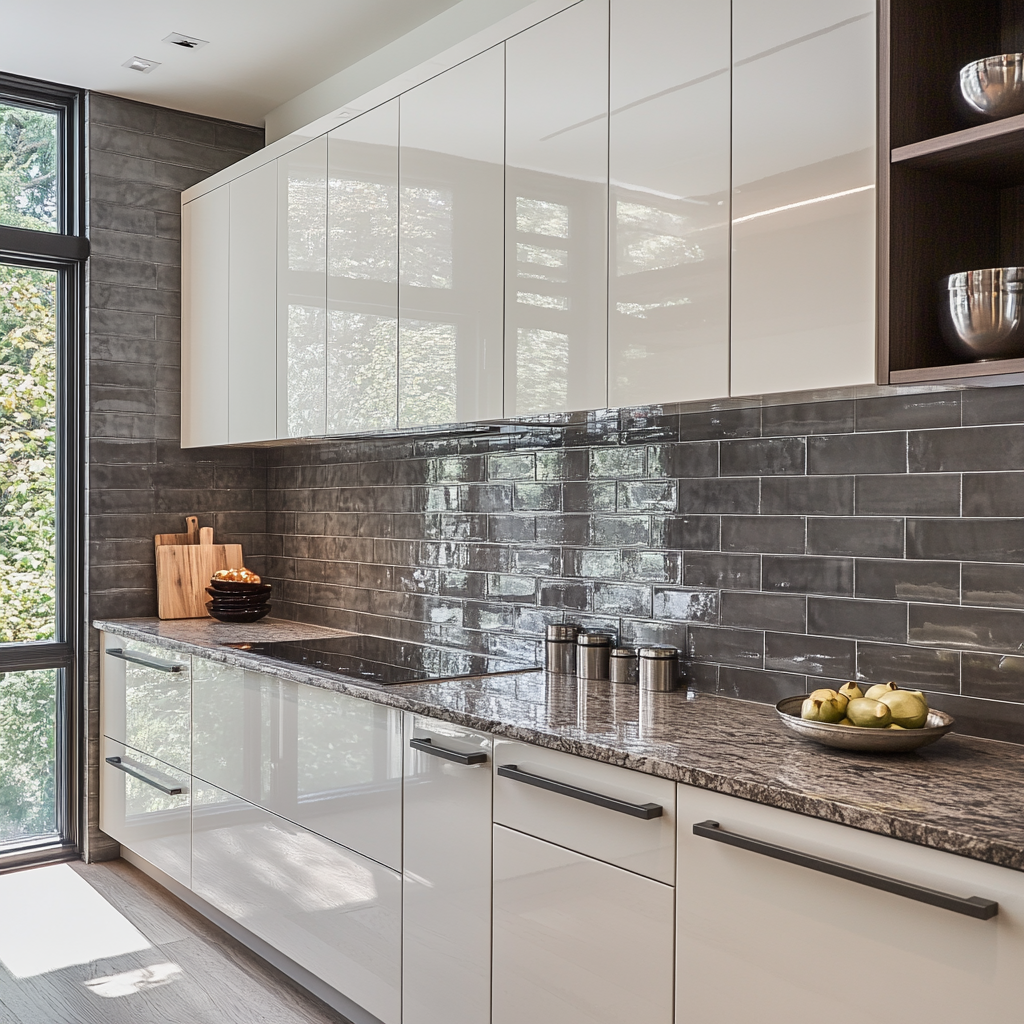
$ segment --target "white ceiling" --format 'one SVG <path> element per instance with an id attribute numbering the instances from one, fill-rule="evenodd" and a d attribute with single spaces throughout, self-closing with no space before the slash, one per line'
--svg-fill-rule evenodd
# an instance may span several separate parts
<path id="1" fill-rule="evenodd" d="M 25 0 L 0 0 L 0 71 L 108 93 L 196 113 L 260 126 L 270 111 L 453 6 L 457 0 L 73 0 L 50 0 L 45 5 Z M 173 31 L 210 41 L 207 46 L 192 51 L 161 41 Z M 162 63 L 148 75 L 120 66 L 134 55 Z"/>

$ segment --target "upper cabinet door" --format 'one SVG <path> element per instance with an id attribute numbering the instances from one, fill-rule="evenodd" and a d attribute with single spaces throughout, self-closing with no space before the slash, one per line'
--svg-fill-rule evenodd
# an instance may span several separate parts
<path id="1" fill-rule="evenodd" d="M 607 404 L 608 0 L 584 1 L 510 39 L 506 44 L 506 241 L 505 414 L 521 416 L 544 412 L 601 408 Z"/>
<path id="2" fill-rule="evenodd" d="M 182 401 L 181 412 L 181 444 L 183 448 L 224 444 L 228 441 L 228 403 L 224 401 L 224 384 L 229 376 L 229 188 L 222 186 L 184 205 L 182 209 L 182 337 L 181 360 Z"/>
<path id="3" fill-rule="evenodd" d="M 230 182 L 229 352 L 228 397 L 228 440 L 232 443 L 272 440 L 277 436 L 276 402 L 277 332 L 277 170 L 275 162 L 270 162 Z"/>
<path id="4" fill-rule="evenodd" d="M 504 224 L 504 45 L 486 51 L 401 96 L 399 427 L 410 427 L 495 418 L 502 416 Z"/>
<path id="5" fill-rule="evenodd" d="M 874 0 L 733 0 L 733 183 L 732 394 L 742 395 L 856 384 L 874 381 L 875 339 L 876 16 Z"/>
<path id="6" fill-rule="evenodd" d="M 279 213 L 277 295 L 278 339 L 278 438 L 324 435 L 326 428 L 327 144 L 325 135 L 307 143 L 277 160 Z"/>
<path id="7" fill-rule="evenodd" d="M 328 137 L 328 234 L 327 433 L 335 434 L 395 428 L 397 422 L 398 182 L 398 100 L 392 100 L 333 130 Z"/>
<path id="8" fill-rule="evenodd" d="M 724 396 L 729 392 L 730 0 L 611 0 L 610 129 L 609 406 L 682 401 Z"/>

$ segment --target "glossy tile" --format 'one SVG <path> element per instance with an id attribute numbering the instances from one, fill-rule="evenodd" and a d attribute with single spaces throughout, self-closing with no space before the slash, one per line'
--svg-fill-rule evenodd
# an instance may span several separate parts
<path id="1" fill-rule="evenodd" d="M 840 434 L 829 436 L 807 438 L 807 473 L 814 474 L 905 473 L 907 468 L 907 436 L 905 432 Z"/>
<path id="2" fill-rule="evenodd" d="M 837 517 L 833 518 L 809 518 L 807 522 L 807 553 L 835 555 L 855 555 L 897 558 L 904 554 L 904 519 Z"/>
<path id="3" fill-rule="evenodd" d="M 735 551 L 793 553 L 803 553 L 805 549 L 806 524 L 802 517 L 792 516 L 722 516 L 722 551 Z"/>
<path id="4" fill-rule="evenodd" d="M 762 556 L 762 589 L 768 592 L 809 593 L 840 596 L 853 596 L 853 559 L 836 557 L 771 555 Z"/>
<path id="5" fill-rule="evenodd" d="M 799 475 L 805 473 L 805 439 L 799 437 L 722 441 L 720 445 L 720 471 L 722 476 L 767 476 L 780 474 Z"/>
<path id="6" fill-rule="evenodd" d="M 761 565 L 761 556 L 756 554 L 736 554 L 693 551 L 687 551 L 684 556 L 683 581 L 688 586 L 752 590 L 760 589 Z"/>
<path id="7" fill-rule="evenodd" d="M 940 650 L 909 646 L 858 642 L 857 647 L 857 680 L 872 684 L 894 681 L 902 688 L 957 693 L 960 688 L 960 652 Z"/>
<path id="8" fill-rule="evenodd" d="M 761 482 L 761 511 L 765 514 L 813 514 L 843 516 L 852 515 L 854 510 L 854 480 L 850 477 L 831 476 L 827 477 L 766 477 Z"/>
<path id="9" fill-rule="evenodd" d="M 900 475 L 857 475 L 855 483 L 857 515 L 890 515 L 897 514 L 931 516 L 954 516 L 960 513 L 961 477 L 956 474 L 904 474 Z"/>
<path id="10" fill-rule="evenodd" d="M 855 639 L 903 642 L 907 641 L 907 604 L 862 600 L 847 600 L 811 596 L 807 598 L 807 631 L 812 634 L 851 637 Z"/>
<path id="11" fill-rule="evenodd" d="M 718 591 L 654 587 L 653 613 L 655 618 L 664 618 L 679 621 L 713 623 L 719 621 L 719 596 Z"/>
<path id="12" fill-rule="evenodd" d="M 772 632 L 765 633 L 765 654 L 764 667 L 769 670 L 801 673 L 811 676 L 822 676 L 832 678 L 853 678 L 856 666 L 856 646 L 853 640 Z"/>
<path id="13" fill-rule="evenodd" d="M 806 631 L 807 621 L 807 599 L 801 595 L 752 593 L 737 591 L 726 591 L 721 594 L 721 621 L 723 625 L 769 630 L 773 631 L 802 633 Z"/>
<path id="14" fill-rule="evenodd" d="M 960 599 L 960 564 L 955 562 L 936 562 L 895 559 L 873 559 L 859 558 L 855 560 L 856 596 L 865 598 L 958 604 Z"/>

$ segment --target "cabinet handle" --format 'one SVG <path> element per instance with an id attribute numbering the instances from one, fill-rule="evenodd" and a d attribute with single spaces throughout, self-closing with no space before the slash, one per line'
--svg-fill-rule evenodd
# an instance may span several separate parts
<path id="1" fill-rule="evenodd" d="M 131 652 L 115 648 L 106 650 L 107 655 L 129 662 L 134 663 L 163 672 L 178 672 L 183 671 L 184 667 L 181 663 L 177 663 L 151 657 L 135 652 Z"/>
<path id="2" fill-rule="evenodd" d="M 168 795 L 180 795 L 185 791 L 181 785 L 170 787 L 166 786 L 144 775 L 136 769 L 124 763 L 120 757 L 113 756 L 105 758 L 106 763 Z"/>
<path id="3" fill-rule="evenodd" d="M 483 752 L 463 753 L 434 746 L 430 738 L 411 738 L 409 742 L 410 747 L 428 754 L 464 765 L 475 765 L 487 762 L 487 754 Z"/>
<path id="4" fill-rule="evenodd" d="M 663 816 L 663 807 L 654 803 L 636 804 L 614 798 L 588 790 L 535 775 L 520 770 L 517 765 L 511 764 L 497 767 L 497 774 L 502 777 L 586 802 L 635 817 L 647 820 Z"/>
<path id="5" fill-rule="evenodd" d="M 982 920 L 990 919 L 998 914 L 998 903 L 978 897 L 959 897 L 814 856 L 766 842 L 722 830 L 718 822 L 709 820 L 693 825 L 693 834 L 705 838 L 821 872 Z"/>

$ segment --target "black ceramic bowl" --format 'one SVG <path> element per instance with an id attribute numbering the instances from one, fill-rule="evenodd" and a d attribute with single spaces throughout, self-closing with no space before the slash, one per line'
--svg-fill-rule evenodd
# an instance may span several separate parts
<path id="1" fill-rule="evenodd" d="M 271 588 L 268 584 L 265 590 L 258 592 L 246 592 L 240 593 L 218 590 L 212 587 L 207 587 L 206 591 L 214 601 L 256 603 L 263 602 L 269 600 Z"/>
<path id="2" fill-rule="evenodd" d="M 212 617 L 224 622 L 241 623 L 255 622 L 269 614 L 271 606 L 267 603 L 255 609 L 239 610 L 233 610 L 214 608 L 214 602 L 207 602 L 206 607 Z"/>
<path id="3" fill-rule="evenodd" d="M 219 592 L 232 594 L 269 593 L 272 588 L 271 584 L 262 582 L 258 583 L 235 582 L 225 580 L 211 579 L 208 592 L 212 592 L 210 588 Z"/>

